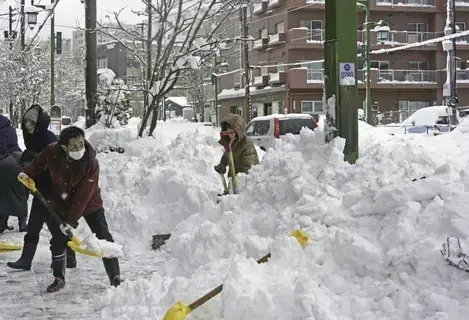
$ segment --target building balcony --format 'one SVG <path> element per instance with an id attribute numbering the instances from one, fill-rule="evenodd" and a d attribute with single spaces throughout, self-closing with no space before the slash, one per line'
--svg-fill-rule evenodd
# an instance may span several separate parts
<path id="1" fill-rule="evenodd" d="M 253 44 L 253 49 L 256 50 L 262 50 L 266 48 L 268 44 L 269 39 L 267 38 L 263 38 L 261 39 L 255 40 Z"/>
<path id="2" fill-rule="evenodd" d="M 442 76 L 440 71 L 432 70 L 385 70 L 371 69 L 371 87 L 375 89 L 406 89 L 410 88 L 415 89 L 434 89 L 441 88 L 444 81 L 444 76 Z M 304 66 L 299 68 L 292 68 L 288 70 L 288 87 L 291 89 L 319 89 L 323 88 L 324 76 L 324 70 L 320 69 L 314 70 L 309 70 Z M 356 80 L 359 88 L 364 89 L 365 87 L 366 74 L 365 70 L 357 70 Z M 469 71 L 461 70 L 458 74 L 458 83 L 465 83 L 469 86 L 469 77 Z"/>
<path id="3" fill-rule="evenodd" d="M 283 5 L 285 0 L 268 0 L 268 2 L 267 9 L 270 10 L 280 7 Z"/>
<path id="4" fill-rule="evenodd" d="M 258 88 L 260 87 L 264 87 L 269 85 L 269 75 L 262 75 L 260 76 L 254 77 L 253 86 Z"/>
<path id="5" fill-rule="evenodd" d="M 283 43 L 285 42 L 285 33 L 281 32 L 283 33 L 278 33 L 273 35 L 269 35 L 269 38 L 268 45 L 271 46 Z"/>
<path id="6" fill-rule="evenodd" d="M 397 82 L 409 84 L 417 83 L 437 83 L 437 71 L 433 70 L 378 70 L 378 74 L 377 83 L 385 83 L 390 82 L 392 83 Z"/>
<path id="7" fill-rule="evenodd" d="M 267 0 L 263 0 L 259 3 L 254 4 L 253 9 L 253 14 L 256 15 L 260 15 L 266 12 L 267 10 L 268 5 L 268 1 Z"/>
<path id="8" fill-rule="evenodd" d="M 426 32 L 404 31 L 382 31 L 378 29 L 371 31 L 370 38 L 372 46 L 394 46 L 414 43 L 435 39 L 443 34 L 436 32 Z M 429 44 L 424 46 L 412 48 L 412 49 L 417 50 L 437 50 L 437 43 L 434 44 Z M 366 31 L 361 30 L 362 35 L 361 36 L 362 42 L 366 42 Z"/>
<path id="9" fill-rule="evenodd" d="M 437 0 L 376 0 L 371 2 L 371 9 L 374 10 L 389 11 L 393 11 L 410 12 L 408 11 L 417 12 L 415 11 L 422 12 L 436 12 L 437 8 L 436 4 Z"/>
<path id="10" fill-rule="evenodd" d="M 456 0 L 455 2 L 455 6 L 456 6 L 458 11 L 469 11 L 469 0 Z"/>
<path id="11" fill-rule="evenodd" d="M 287 73 L 282 71 L 283 72 L 272 73 L 268 76 L 270 77 L 269 81 L 269 85 L 279 85 L 286 84 L 287 82 Z"/>

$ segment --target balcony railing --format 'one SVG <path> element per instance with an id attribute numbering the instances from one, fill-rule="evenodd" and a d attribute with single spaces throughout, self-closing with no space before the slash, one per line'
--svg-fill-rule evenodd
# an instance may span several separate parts
<path id="1" fill-rule="evenodd" d="M 267 8 L 268 1 L 266 0 L 262 0 L 261 2 L 254 4 L 253 9 L 253 14 L 258 14 L 264 12 Z"/>
<path id="2" fill-rule="evenodd" d="M 459 82 L 469 82 L 469 70 L 457 70 L 456 77 L 456 81 Z"/>
<path id="3" fill-rule="evenodd" d="M 253 44 L 253 49 L 258 49 L 263 47 L 264 46 L 264 42 L 263 39 L 257 39 L 259 40 L 255 40 Z"/>
<path id="4" fill-rule="evenodd" d="M 457 6 L 464 7 L 469 7 L 469 0 L 456 0 L 455 3 L 456 6 L 459 7 Z"/>
<path id="5" fill-rule="evenodd" d="M 456 39 L 456 43 L 461 44 L 469 44 L 469 36 L 465 35 L 467 36 L 463 36 L 459 37 L 454 39 Z M 468 4 L 468 9 L 469 7 L 469 2 Z"/>
<path id="6" fill-rule="evenodd" d="M 434 39 L 442 35 L 441 33 L 433 32 L 427 32 L 405 31 L 391 31 L 387 32 L 379 31 L 372 31 L 372 37 L 376 39 L 377 44 L 386 44 L 390 45 L 397 44 L 406 44 L 420 42 L 429 40 Z M 365 35 L 365 31 L 361 31 L 363 32 L 363 39 L 366 39 Z M 434 46 L 437 44 L 431 44 L 428 46 Z"/>
<path id="7" fill-rule="evenodd" d="M 307 41 L 310 42 L 324 42 L 325 38 L 325 30 L 323 29 L 308 29 L 307 34 Z"/>
<path id="8" fill-rule="evenodd" d="M 378 76 L 377 83 L 393 83 L 397 82 L 412 83 L 437 83 L 437 71 L 433 70 L 378 70 Z"/>
<path id="9" fill-rule="evenodd" d="M 376 0 L 376 4 L 379 6 L 382 5 L 386 6 L 387 5 L 392 6 L 390 5 L 397 6 L 414 6 L 431 7 L 435 7 L 436 5 L 436 0 Z"/>

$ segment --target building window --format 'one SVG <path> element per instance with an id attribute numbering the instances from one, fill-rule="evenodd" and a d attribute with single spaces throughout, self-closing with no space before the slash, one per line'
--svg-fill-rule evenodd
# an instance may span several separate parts
<path id="1" fill-rule="evenodd" d="M 311 62 L 309 63 L 301 63 L 301 66 L 307 68 L 307 80 L 310 81 L 322 81 L 323 79 L 323 75 L 324 71 L 323 62 Z"/>
<path id="2" fill-rule="evenodd" d="M 286 71 L 285 70 L 285 66 L 281 64 L 276 66 L 276 71 L 277 73 L 282 72 Z"/>
<path id="3" fill-rule="evenodd" d="M 311 41 L 315 41 L 320 42 L 324 41 L 323 22 L 320 20 L 301 20 L 300 23 L 300 27 L 303 27 L 308 28 L 308 40 Z"/>
<path id="4" fill-rule="evenodd" d="M 279 22 L 281 23 L 277 23 L 275 26 L 275 31 L 277 34 L 280 33 L 284 33 L 284 22 Z"/>
<path id="5" fill-rule="evenodd" d="M 323 113 L 323 101 L 319 100 L 315 101 L 301 101 L 301 113 L 310 114 L 318 114 Z"/>
<path id="6" fill-rule="evenodd" d="M 98 59 L 97 64 L 99 69 L 100 68 L 108 68 L 108 58 L 101 58 L 103 59 Z"/>
<path id="7" fill-rule="evenodd" d="M 430 106 L 430 102 L 428 101 L 406 101 L 400 100 L 398 104 L 399 104 L 399 109 L 400 115 L 403 120 L 406 119 L 412 115 L 416 111 Z"/>
<path id="8" fill-rule="evenodd" d="M 410 43 L 421 42 L 427 40 L 428 36 L 427 38 L 428 25 L 424 23 L 408 23 L 407 42 Z"/>
<path id="9" fill-rule="evenodd" d="M 390 68 L 390 61 L 371 61 L 370 63 L 370 67 L 373 69 L 385 70 L 389 70 Z"/>
<path id="10" fill-rule="evenodd" d="M 409 61 L 408 64 L 410 70 L 428 70 L 428 63 L 425 61 Z"/>

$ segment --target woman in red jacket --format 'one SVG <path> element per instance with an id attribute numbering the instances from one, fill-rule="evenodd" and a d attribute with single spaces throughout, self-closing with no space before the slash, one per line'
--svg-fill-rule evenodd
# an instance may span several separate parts
<path id="1" fill-rule="evenodd" d="M 97 238 L 113 242 L 113 238 L 109 231 L 105 216 L 99 183 L 99 163 L 96 157 L 96 152 L 85 139 L 84 131 L 77 127 L 68 127 L 62 131 L 58 143 L 50 145 L 37 155 L 33 161 L 24 168 L 24 172 L 19 175 L 25 174 L 33 179 L 47 168 L 52 182 L 52 191 L 48 199 L 57 212 L 67 224 L 67 229 L 78 227 L 78 220 L 83 216 L 91 230 Z M 51 246 L 54 281 L 47 289 L 48 292 L 54 292 L 62 289 L 65 285 L 66 251 L 68 237 L 65 230 L 49 215 L 47 222 L 48 227 L 52 235 Z M 117 287 L 120 283 L 120 271 L 118 258 L 104 258 L 103 263 L 111 284 Z"/>

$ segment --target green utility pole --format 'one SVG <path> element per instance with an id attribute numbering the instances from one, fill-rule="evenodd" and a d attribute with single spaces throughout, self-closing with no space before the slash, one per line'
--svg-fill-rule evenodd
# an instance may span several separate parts
<path id="1" fill-rule="evenodd" d="M 335 98 L 335 108 L 331 109 L 327 107 L 326 122 L 327 125 L 326 138 L 328 142 L 338 135 L 346 140 L 344 152 L 345 160 L 354 164 L 358 157 L 358 94 L 356 80 L 357 45 L 356 38 L 356 0 L 327 0 L 325 4 L 325 18 L 327 22 L 326 29 L 326 40 L 324 45 L 325 71 L 325 78 L 326 100 Z"/>
<path id="2" fill-rule="evenodd" d="M 52 13 L 51 17 L 50 38 L 51 43 L 50 46 L 50 79 L 50 106 L 56 105 L 55 104 L 55 22 L 54 13 Z M 54 4 L 54 0 L 51 0 L 51 4 Z"/>
<path id="3" fill-rule="evenodd" d="M 372 125 L 372 112 L 371 108 L 372 104 L 371 97 L 371 63 L 370 59 L 371 41 L 371 34 L 370 11 L 370 0 L 366 0 L 365 18 L 366 34 L 366 57 L 365 55 L 366 63 L 366 120 L 368 124 Z"/>

